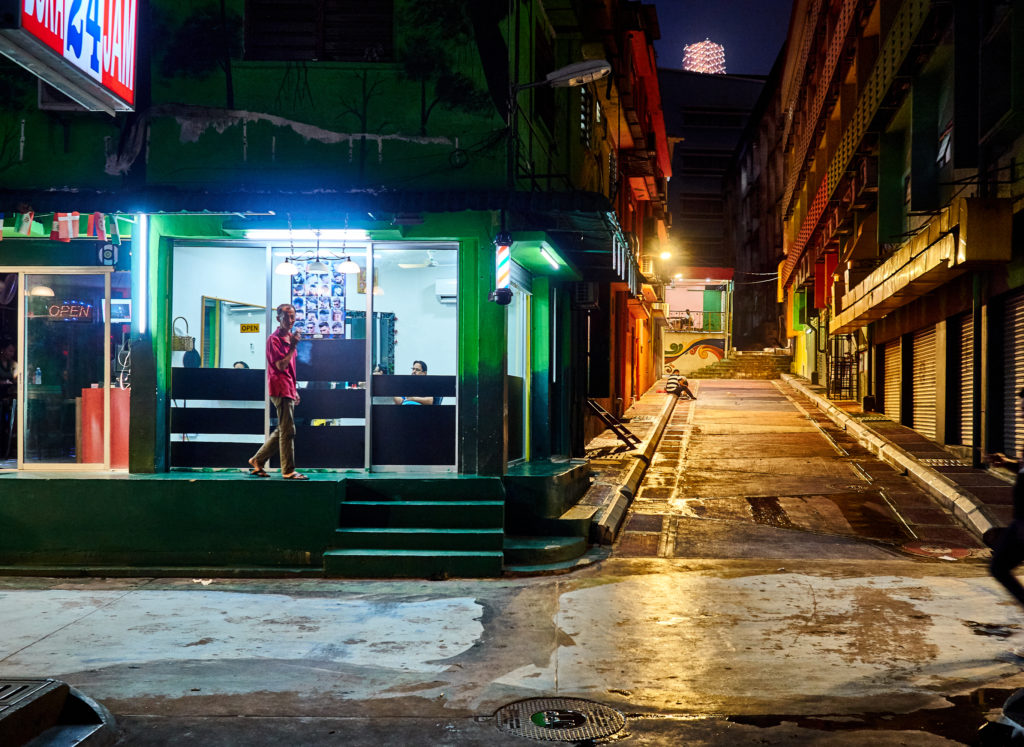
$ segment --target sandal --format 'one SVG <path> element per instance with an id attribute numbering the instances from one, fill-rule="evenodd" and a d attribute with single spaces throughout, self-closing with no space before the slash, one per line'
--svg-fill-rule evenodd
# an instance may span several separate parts
<path id="1" fill-rule="evenodd" d="M 264 477 L 269 477 L 269 474 L 264 470 L 262 466 L 257 466 L 254 460 L 250 459 L 249 462 L 251 468 L 249 471 L 249 475 L 263 478 Z"/>
<path id="2" fill-rule="evenodd" d="M 286 475 L 282 475 L 282 479 L 303 480 L 301 481 L 309 480 L 309 477 L 307 475 L 298 473 L 299 472 L 294 472 Z"/>

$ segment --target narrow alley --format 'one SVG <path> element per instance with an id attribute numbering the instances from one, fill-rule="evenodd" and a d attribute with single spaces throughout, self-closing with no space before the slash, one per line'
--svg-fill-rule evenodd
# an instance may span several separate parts
<path id="1" fill-rule="evenodd" d="M 698 383 L 698 399 L 678 402 L 636 498 L 615 551 L 619 557 L 788 558 L 879 559 L 896 552 L 956 559 L 984 553 L 981 543 L 946 510 L 904 476 L 877 459 L 849 435 L 837 427 L 798 391 L 777 380 L 706 380 Z"/>

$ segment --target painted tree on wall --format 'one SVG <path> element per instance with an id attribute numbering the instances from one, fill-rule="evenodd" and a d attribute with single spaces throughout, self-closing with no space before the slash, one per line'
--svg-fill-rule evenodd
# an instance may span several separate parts
<path id="1" fill-rule="evenodd" d="M 216 6 L 210 5 L 186 15 L 177 27 L 169 23 L 166 14 L 162 14 L 155 20 L 155 26 L 163 29 L 157 38 L 167 39 L 167 43 L 158 45 L 164 52 L 160 65 L 160 73 L 166 77 L 202 77 L 218 69 L 224 73 L 225 85 L 225 106 L 229 109 L 235 108 L 231 60 L 240 58 L 242 50 L 242 19 L 236 12 L 227 10 L 224 0 L 220 0 Z"/>
<path id="2" fill-rule="evenodd" d="M 429 119 L 437 106 L 474 112 L 486 110 L 490 103 L 490 96 L 469 77 L 458 70 L 460 50 L 475 49 L 474 29 L 466 11 L 466 0 L 417 0 L 408 5 L 404 17 L 409 30 L 399 51 L 399 57 L 405 78 L 420 84 L 420 135 L 427 135 Z"/>

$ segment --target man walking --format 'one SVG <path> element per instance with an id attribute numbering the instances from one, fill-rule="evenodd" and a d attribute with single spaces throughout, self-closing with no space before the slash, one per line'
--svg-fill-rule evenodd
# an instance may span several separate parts
<path id="1" fill-rule="evenodd" d="M 991 575 L 1004 586 L 1017 600 L 1020 604 L 1024 606 L 1024 586 L 1018 581 L 1013 572 L 1024 560 L 1024 462 L 1012 459 L 1001 453 L 987 455 L 986 461 L 993 466 L 1009 468 L 1017 472 L 1013 490 L 1013 517 L 1011 523 L 1004 531 L 993 551 L 990 566 Z M 1024 416 L 1024 388 L 1017 394 L 1021 399 L 1022 418 Z M 1017 656 L 1024 656 L 1024 646 L 1013 651 Z"/>
<path id="2" fill-rule="evenodd" d="M 300 331 L 292 329 L 295 322 L 295 309 L 291 304 L 285 303 L 278 306 L 276 311 L 279 327 L 268 337 L 266 349 L 267 372 L 270 398 L 278 413 L 278 425 L 255 455 L 249 459 L 250 475 L 261 477 L 269 477 L 264 467 L 275 449 L 279 451 L 281 474 L 284 479 L 307 480 L 308 476 L 295 472 L 294 455 L 294 408 L 300 401 L 296 384 L 296 346 L 302 335 Z"/>

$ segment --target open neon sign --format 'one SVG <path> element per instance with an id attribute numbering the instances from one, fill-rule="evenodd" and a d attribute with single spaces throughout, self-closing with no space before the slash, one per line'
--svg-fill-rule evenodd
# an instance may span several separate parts
<path id="1" fill-rule="evenodd" d="M 88 323 L 96 320 L 94 304 L 76 300 L 65 300 L 60 302 L 47 301 L 39 311 L 45 311 L 45 317 L 52 322 L 75 322 Z"/>

